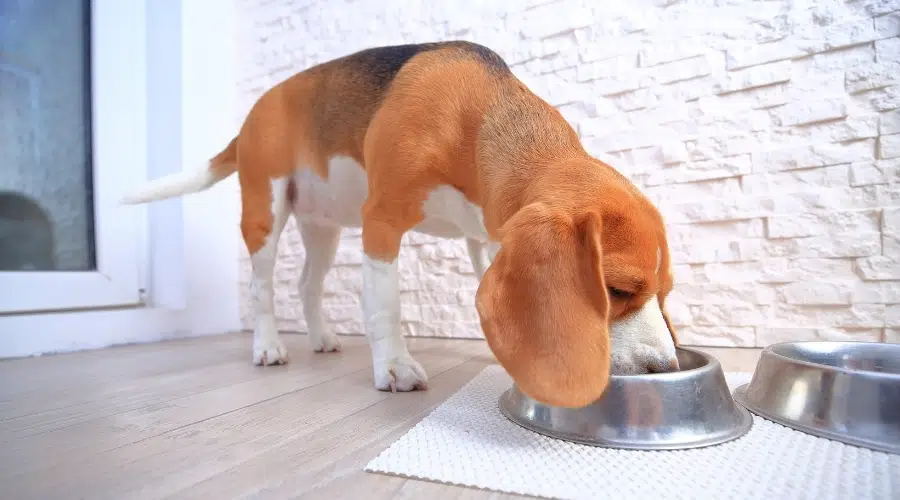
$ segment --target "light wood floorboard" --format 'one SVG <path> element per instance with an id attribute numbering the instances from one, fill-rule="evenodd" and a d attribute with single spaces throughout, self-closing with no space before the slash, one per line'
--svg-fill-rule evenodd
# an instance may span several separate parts
<path id="1" fill-rule="evenodd" d="M 410 350 L 430 374 L 429 391 L 401 394 L 383 393 L 372 388 L 370 350 L 362 337 L 342 337 L 343 351 L 331 354 L 312 354 L 303 335 L 283 335 L 292 358 L 288 366 L 254 367 L 250 362 L 250 335 L 243 333 L 36 358 L 0 361 L 0 480 L 6 499 L 307 498 L 402 498 L 457 499 L 508 498 L 502 494 L 363 472 L 365 465 L 487 366 L 495 362 L 483 340 L 409 339 Z M 760 352 L 754 349 L 703 349 L 717 356 L 727 370 L 752 371 Z"/>

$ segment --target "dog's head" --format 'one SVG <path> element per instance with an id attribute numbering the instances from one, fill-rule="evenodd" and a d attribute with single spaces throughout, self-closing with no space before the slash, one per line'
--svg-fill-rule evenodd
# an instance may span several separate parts
<path id="1" fill-rule="evenodd" d="M 501 364 L 525 393 L 542 403 L 578 408 L 597 400 L 605 390 L 610 374 L 637 374 L 678 370 L 675 348 L 677 340 L 661 307 L 673 284 L 664 224 L 658 212 L 643 195 L 632 189 L 617 189 L 612 197 L 607 194 L 602 201 L 583 202 L 568 200 L 548 203 L 534 202 L 515 213 L 499 231 L 501 246 L 478 289 L 476 303 L 488 344 Z"/>

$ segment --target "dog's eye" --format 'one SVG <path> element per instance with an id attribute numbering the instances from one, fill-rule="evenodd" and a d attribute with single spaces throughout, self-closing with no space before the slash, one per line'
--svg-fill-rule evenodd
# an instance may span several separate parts
<path id="1" fill-rule="evenodd" d="M 620 299 L 627 299 L 634 295 L 630 292 L 613 287 L 609 287 L 608 292 L 610 296 Z"/>

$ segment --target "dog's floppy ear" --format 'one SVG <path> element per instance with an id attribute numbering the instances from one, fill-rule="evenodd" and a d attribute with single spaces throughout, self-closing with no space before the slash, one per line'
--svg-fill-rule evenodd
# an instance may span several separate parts
<path id="1" fill-rule="evenodd" d="M 541 203 L 534 203 L 523 208 L 507 221 L 500 232 L 502 246 L 482 279 L 476 298 L 476 304 L 488 343 L 495 356 L 523 392 L 542 403 L 558 406 L 582 407 L 598 399 L 606 388 L 610 374 L 610 344 L 608 328 L 609 302 L 602 271 L 601 217 L 591 212 L 574 216 Z"/>
<path id="2" fill-rule="evenodd" d="M 665 302 L 674 280 L 674 275 L 671 268 L 670 253 L 667 245 L 663 245 L 661 249 L 661 273 L 666 276 L 669 284 L 668 288 L 658 294 L 658 299 L 663 318 L 673 341 L 675 346 L 679 345 L 677 333 L 672 324 L 666 311 Z M 660 234 L 659 241 L 666 241 L 665 229 L 663 229 Z"/>
<path id="3" fill-rule="evenodd" d="M 673 343 L 676 347 L 680 345 L 678 340 L 677 333 L 673 327 L 668 315 L 665 310 L 661 304 L 661 309 L 664 320 L 673 341 Z"/>

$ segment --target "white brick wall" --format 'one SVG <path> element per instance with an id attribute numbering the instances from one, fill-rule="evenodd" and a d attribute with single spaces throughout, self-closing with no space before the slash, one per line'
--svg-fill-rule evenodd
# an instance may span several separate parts
<path id="1" fill-rule="evenodd" d="M 480 42 L 499 52 L 534 91 L 559 108 L 578 130 L 590 152 L 613 154 L 619 167 L 649 194 L 668 218 L 678 285 L 670 298 L 671 314 L 686 344 L 754 346 L 789 339 L 900 340 L 900 37 L 900 0 L 752 0 L 595 2 L 570 0 L 498 0 L 481 5 L 417 0 L 356 1 L 292 0 L 239 0 L 244 22 L 240 55 L 242 110 L 276 81 L 313 64 L 374 45 L 460 38 Z M 462 243 L 409 235 L 401 252 L 402 287 L 405 334 L 440 336 L 481 336 L 472 302 L 476 283 Z M 327 310 L 339 333 L 362 333 L 358 303 L 360 250 L 359 232 L 347 231 L 328 283 Z M 304 255 L 293 224 L 282 242 L 277 274 L 278 317 L 284 330 L 305 330 L 296 285 Z M 245 259 L 243 288 L 247 287 L 250 269 Z M 250 326 L 245 294 L 245 326 Z"/>

